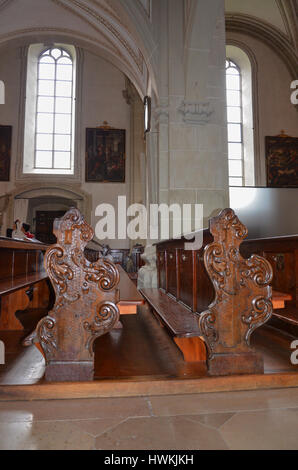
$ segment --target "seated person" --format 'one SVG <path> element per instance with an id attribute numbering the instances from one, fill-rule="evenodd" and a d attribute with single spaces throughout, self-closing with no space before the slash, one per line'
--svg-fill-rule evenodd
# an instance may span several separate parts
<path id="1" fill-rule="evenodd" d="M 30 231 L 30 225 L 29 225 L 25 223 L 23 223 L 21 229 L 21 230 L 25 235 L 28 238 L 33 239 L 34 237 L 34 236 Z"/>
<path id="2" fill-rule="evenodd" d="M 12 238 L 26 240 L 35 242 L 39 242 L 35 237 L 30 231 L 30 225 L 25 223 L 21 223 L 19 219 L 17 219 L 14 223 L 13 227 Z"/>

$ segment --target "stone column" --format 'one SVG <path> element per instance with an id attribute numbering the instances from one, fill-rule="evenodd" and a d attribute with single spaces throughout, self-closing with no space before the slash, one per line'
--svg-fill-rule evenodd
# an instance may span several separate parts
<path id="1" fill-rule="evenodd" d="M 224 0 L 213 0 L 209 2 L 198 0 L 185 2 L 181 0 L 165 0 L 160 6 L 159 78 L 158 87 L 159 94 L 152 112 L 154 120 L 149 142 L 147 138 L 147 157 L 151 163 L 154 156 L 152 150 L 152 141 L 156 141 L 157 163 L 156 173 L 152 181 L 148 181 L 150 202 L 154 201 L 155 193 L 159 203 L 177 204 L 204 204 L 204 226 L 208 227 L 208 219 L 229 205 L 228 188 L 228 168 L 225 89 L 225 21 Z M 155 251 L 151 241 L 146 248 L 144 258 L 148 258 L 148 265 L 140 272 L 139 286 L 153 287 L 157 277 L 153 272 Z M 156 192 L 153 183 L 158 180 L 158 187 Z M 148 276 L 144 275 L 147 269 Z"/>
<path id="2" fill-rule="evenodd" d="M 182 5 L 179 0 L 174 0 L 169 3 L 169 107 L 170 111 L 169 122 L 169 203 L 195 203 L 204 205 L 204 225 L 208 226 L 208 220 L 215 212 L 228 206 L 228 166 L 225 95 L 225 28 L 224 1 L 220 0 L 188 2 L 188 11 L 183 15 L 176 15 Z M 161 186 L 161 193 L 165 192 Z"/>

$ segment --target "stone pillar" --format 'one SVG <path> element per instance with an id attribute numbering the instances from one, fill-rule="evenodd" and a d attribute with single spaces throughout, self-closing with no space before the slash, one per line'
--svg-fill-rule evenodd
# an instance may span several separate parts
<path id="1" fill-rule="evenodd" d="M 228 169 L 225 86 L 225 21 L 224 0 L 213 0 L 209 2 L 202 0 L 189 1 L 175 0 L 164 0 L 160 5 L 159 79 L 158 84 L 159 95 L 152 110 L 153 121 L 150 141 L 147 137 L 147 159 L 153 163 L 154 156 L 152 141 L 154 141 L 157 155 L 157 166 L 153 179 L 148 181 L 149 203 L 154 201 L 155 194 L 158 203 L 177 204 L 204 204 L 204 226 L 208 227 L 208 219 L 229 205 L 228 186 Z M 149 261 L 140 274 L 139 286 L 154 287 L 150 280 L 156 281 L 156 277 L 153 273 L 154 256 L 154 248 L 151 241 L 146 248 L 144 256 Z M 152 163 L 148 172 L 152 173 Z M 157 191 L 153 185 L 157 181 Z M 148 277 L 144 276 L 147 268 Z"/>
<path id="2" fill-rule="evenodd" d="M 225 93 L 225 29 L 224 0 L 214 0 L 210 2 L 198 0 L 189 4 L 188 12 L 183 15 L 176 15 L 183 6 L 179 0 L 174 0 L 169 3 L 169 116 L 169 184 L 168 191 L 169 203 L 196 203 L 204 205 L 204 222 L 207 227 L 208 220 L 215 212 L 228 206 L 228 168 Z M 165 188 L 161 186 L 161 194 L 165 193 Z"/>
<path id="3" fill-rule="evenodd" d="M 137 91 L 128 78 L 126 78 L 126 88 L 123 92 L 123 95 L 127 102 L 131 107 L 131 116 L 130 123 L 131 135 L 130 146 L 131 150 L 130 155 L 130 197 L 128 202 L 130 205 L 135 203 L 142 204 L 146 204 L 146 166 L 145 158 L 146 148 L 144 136 L 144 110 L 143 103 Z M 145 244 L 146 240 L 137 239 L 139 240 L 130 240 L 130 246 L 131 248 L 137 243 Z"/>

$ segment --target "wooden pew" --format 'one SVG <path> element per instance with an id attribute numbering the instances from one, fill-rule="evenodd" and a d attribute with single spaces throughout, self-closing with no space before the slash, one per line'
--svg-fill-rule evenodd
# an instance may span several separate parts
<path id="1" fill-rule="evenodd" d="M 118 288 L 119 294 L 119 301 L 117 302 L 117 306 L 119 309 L 120 315 L 132 315 L 137 314 L 137 307 L 144 304 L 144 300 L 142 296 L 137 289 L 134 283 L 129 276 L 120 265 L 116 265 L 120 275 Z"/>
<path id="2" fill-rule="evenodd" d="M 43 260 L 47 245 L 25 241 L 16 240 L 8 238 L 0 237 L 0 255 L 1 259 L 0 268 L 0 293 L 1 303 L 0 330 L 23 330 L 24 328 L 22 324 L 16 315 L 16 311 L 23 311 L 27 309 L 41 308 L 45 308 L 49 305 L 50 299 L 50 290 L 47 282 L 48 276 L 43 267 Z"/>
<path id="3" fill-rule="evenodd" d="M 294 236 L 274 237 L 270 238 L 247 240 L 242 244 L 241 251 L 245 256 L 249 256 L 253 253 L 257 253 L 269 261 L 273 270 L 273 278 L 272 285 L 273 291 L 272 300 L 274 309 L 272 318 L 269 323 L 296 336 L 297 336 L 298 318 L 298 235 Z"/>
<path id="4" fill-rule="evenodd" d="M 154 313 L 169 330 L 186 361 L 205 361 L 207 356 L 208 371 L 212 375 L 225 375 L 263 372 L 263 360 L 249 345 L 250 336 L 254 330 L 268 321 L 272 311 L 270 283 L 272 279 L 272 270 L 268 261 L 259 256 L 253 256 L 249 259 L 243 259 L 239 251 L 240 245 L 247 235 L 247 231 L 231 209 L 225 209 L 219 216 L 210 220 L 210 229 L 203 232 L 203 246 L 200 250 L 189 251 L 184 249 L 185 239 L 165 241 L 157 244 L 157 262 L 159 289 L 142 289 L 141 291 Z"/>
<path id="5" fill-rule="evenodd" d="M 90 262 L 85 256 L 84 251 L 87 244 L 93 237 L 94 233 L 92 227 L 86 223 L 82 214 L 77 209 L 72 208 L 61 218 L 54 221 L 54 233 L 57 238 L 57 244 L 50 246 L 45 254 L 45 267 L 56 294 L 55 305 L 45 318 L 40 321 L 35 330 L 26 340 L 26 345 L 35 344 L 42 352 L 46 360 L 45 379 L 49 381 L 82 381 L 93 380 L 94 370 L 94 357 L 93 344 L 96 339 L 119 326 L 119 314 L 137 314 L 137 306 L 145 303 L 134 284 L 121 267 L 101 257 L 96 262 Z"/>

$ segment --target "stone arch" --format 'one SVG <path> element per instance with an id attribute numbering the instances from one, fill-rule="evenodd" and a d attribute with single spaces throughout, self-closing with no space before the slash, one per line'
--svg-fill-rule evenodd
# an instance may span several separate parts
<path id="1" fill-rule="evenodd" d="M 46 37 L 61 41 L 71 41 L 75 46 L 79 40 L 81 46 L 82 45 L 97 52 L 100 56 L 114 64 L 117 68 L 127 75 L 134 85 L 142 98 L 148 93 L 148 87 L 156 83 L 154 71 L 151 61 L 152 41 L 146 44 L 140 32 L 135 29 L 133 14 L 128 12 L 121 2 L 113 3 L 107 6 L 98 2 L 81 2 L 77 1 L 69 2 L 65 0 L 52 0 L 53 7 L 60 7 L 62 12 L 68 15 L 68 27 L 42 26 L 37 26 L 30 20 L 24 20 L 23 26 L 16 30 L 8 30 L 0 35 L 0 46 L 10 40 L 17 40 L 24 37 L 39 42 Z M 75 21 L 72 23 L 71 18 L 75 16 L 86 24 L 86 32 L 79 29 Z M 0 2 L 1 11 L 5 14 L 7 5 L 13 6 L 14 0 Z M 147 27 L 147 33 L 151 34 Z"/>
<path id="2" fill-rule="evenodd" d="M 26 208 L 27 213 L 30 206 L 30 200 L 34 200 L 39 199 L 44 201 L 53 198 L 60 201 L 65 200 L 67 208 L 73 205 L 79 209 L 85 216 L 88 223 L 91 223 L 91 211 L 92 205 L 91 196 L 80 189 L 73 186 L 68 186 L 63 183 L 63 188 L 60 186 L 52 184 L 47 185 L 37 184 L 33 184 L 31 185 L 24 185 L 19 187 L 6 195 L 8 199 L 8 203 L 5 211 L 6 227 L 12 227 L 17 204 L 22 209 L 22 203 L 24 208 Z"/>
<path id="3" fill-rule="evenodd" d="M 297 76 L 297 64 L 298 58 L 294 46 L 287 36 L 275 27 L 257 18 L 242 14 L 226 14 L 226 28 L 227 32 L 236 32 L 248 35 L 259 39 L 272 49 L 280 57 L 287 67 L 294 80 Z"/>

